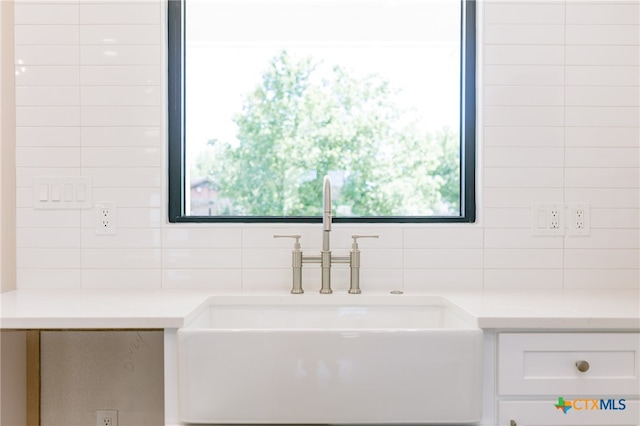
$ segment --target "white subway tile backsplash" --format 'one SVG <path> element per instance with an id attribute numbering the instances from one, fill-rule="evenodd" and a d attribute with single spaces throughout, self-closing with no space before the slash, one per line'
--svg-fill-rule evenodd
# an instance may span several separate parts
<path id="1" fill-rule="evenodd" d="M 563 249 L 563 238 L 533 236 L 530 228 L 504 229 L 500 228 L 490 229 L 485 229 L 485 242 L 484 247 L 488 249 L 548 249 Z"/>
<path id="2" fill-rule="evenodd" d="M 565 108 L 558 106 L 485 106 L 484 113 L 485 126 L 563 126 L 565 123 Z"/>
<path id="3" fill-rule="evenodd" d="M 483 202 L 484 208 L 531 208 L 531 204 L 543 200 L 546 202 L 563 202 L 564 196 L 564 190 L 561 188 L 497 188 L 485 187 L 483 193 Z"/>
<path id="4" fill-rule="evenodd" d="M 285 294 L 291 290 L 292 286 L 292 273 L 290 268 L 283 268 L 279 269 L 242 269 L 242 282 L 241 286 L 243 291 L 278 291 Z M 314 293 L 318 291 L 319 287 L 319 279 L 310 279 L 307 273 L 303 277 L 303 288 L 306 293 Z"/>
<path id="5" fill-rule="evenodd" d="M 83 228 L 79 230 L 81 238 L 81 245 L 83 249 L 88 249 L 92 248 L 99 249 L 140 249 L 161 248 L 161 233 L 160 229 L 150 228 L 126 228 L 118 226 L 116 235 L 105 236 L 96 234 L 93 227 Z"/>
<path id="6" fill-rule="evenodd" d="M 564 186 L 564 169 L 559 167 L 557 168 L 513 168 L 503 167 L 491 168 L 487 167 L 484 171 L 483 184 L 485 188 L 493 187 L 500 188 L 517 188 L 554 187 L 559 188 Z"/>
<path id="7" fill-rule="evenodd" d="M 162 33 L 160 25 L 156 24 L 150 25 L 80 25 L 79 30 L 80 45 L 127 45 L 131 44 L 136 45 L 143 45 L 152 44 L 159 45 L 162 41 Z"/>
<path id="8" fill-rule="evenodd" d="M 81 222 L 79 210 L 39 210 L 31 208 L 18 208 L 16 212 L 16 228 L 78 228 Z"/>
<path id="9" fill-rule="evenodd" d="M 374 248 L 366 248 L 360 245 L 361 252 L 360 257 L 361 264 L 363 269 L 370 270 L 372 271 L 381 269 L 385 270 L 390 269 L 402 269 L 404 258 L 402 249 Z M 349 252 L 345 250 L 340 251 L 336 250 L 332 253 L 339 256 L 349 256 Z"/>
<path id="10" fill-rule="evenodd" d="M 83 65 L 96 65 L 113 66 L 136 65 L 161 65 L 162 51 L 161 46 L 153 45 L 110 45 L 104 46 L 84 45 L 79 48 L 79 63 Z"/>
<path id="11" fill-rule="evenodd" d="M 65 288 L 69 289 L 74 288 L 78 289 L 83 287 L 82 278 L 82 269 L 36 269 L 30 268 L 28 269 L 17 269 L 17 278 L 20 289 L 58 289 Z"/>
<path id="12" fill-rule="evenodd" d="M 80 84 L 84 86 L 158 86 L 162 83 L 161 68 L 157 66 L 135 66 L 131 65 L 97 66 L 88 66 L 84 65 L 80 67 Z"/>
<path id="13" fill-rule="evenodd" d="M 462 227 L 428 228 L 422 228 L 408 227 L 404 229 L 404 242 L 403 247 L 406 249 L 421 249 L 425 248 L 432 249 L 436 249 L 440 248 L 447 249 L 459 249 L 482 248 L 483 244 L 483 230 L 479 227 L 473 227 L 469 225 Z"/>
<path id="14" fill-rule="evenodd" d="M 374 290 L 384 290 L 391 291 L 401 289 L 403 288 L 403 269 L 370 269 L 366 267 L 363 267 L 360 272 L 360 287 L 363 293 Z M 348 284 L 348 279 L 344 281 Z M 345 283 L 345 287 L 348 288 L 348 287 Z"/>
<path id="15" fill-rule="evenodd" d="M 546 45 L 563 44 L 565 40 L 565 26 L 562 24 L 549 25 L 519 24 L 508 23 L 510 24 L 487 24 L 484 28 L 484 45 L 499 44 L 530 45 Z"/>
<path id="16" fill-rule="evenodd" d="M 81 257 L 82 267 L 90 269 L 149 269 L 160 268 L 162 264 L 161 257 L 161 249 L 145 249 L 141 248 L 131 249 L 95 249 L 83 248 Z"/>
<path id="17" fill-rule="evenodd" d="M 79 8 L 77 4 L 22 4 L 18 3 L 15 5 L 14 20 L 15 25 L 66 25 L 79 23 Z"/>
<path id="18" fill-rule="evenodd" d="M 16 86 L 77 86 L 79 83 L 79 70 L 77 66 L 23 66 L 16 66 L 15 79 Z"/>
<path id="19" fill-rule="evenodd" d="M 190 289 L 203 288 L 214 288 L 219 291 L 242 291 L 242 269 L 170 269 L 166 267 L 162 269 L 162 288 L 186 288 Z"/>
<path id="20" fill-rule="evenodd" d="M 242 268 L 249 269 L 267 269 L 271 268 L 280 269 L 291 266 L 291 248 L 285 249 L 272 249 L 244 248 L 242 251 Z M 314 267 L 312 264 L 310 267 Z"/>
<path id="21" fill-rule="evenodd" d="M 16 106 L 76 106 L 80 104 L 80 89 L 76 86 L 16 86 L 15 98 Z"/>
<path id="22" fill-rule="evenodd" d="M 482 268 L 483 258 L 483 249 L 404 249 L 404 268 L 413 269 L 477 269 Z"/>
<path id="23" fill-rule="evenodd" d="M 161 105 L 161 91 L 160 86 L 84 86 L 81 89 L 81 102 L 83 106 L 112 106 Z"/>
<path id="24" fill-rule="evenodd" d="M 479 289 L 483 288 L 483 284 L 482 269 L 403 269 L 403 279 L 404 285 L 401 287 L 406 291 L 432 289 Z M 391 291 L 396 288 L 390 288 Z"/>
<path id="25" fill-rule="evenodd" d="M 504 229 L 523 228 L 530 229 L 531 223 L 531 206 L 527 208 L 487 208 L 483 209 L 483 224 L 485 229 L 496 228 Z"/>
<path id="26" fill-rule="evenodd" d="M 591 45 L 587 46 L 575 45 L 568 45 L 566 48 L 566 65 L 602 65 L 600 66 L 611 65 L 636 66 L 640 65 L 640 53 L 637 46 L 603 46 Z"/>
<path id="27" fill-rule="evenodd" d="M 76 147 L 18 147 L 16 150 L 16 167 L 60 168 L 70 168 L 79 167 L 80 163 L 80 148 Z"/>
<path id="28" fill-rule="evenodd" d="M 16 146 L 21 147 L 80 147 L 80 127 L 50 127 L 38 126 L 36 127 L 16 127 Z"/>
<path id="29" fill-rule="evenodd" d="M 498 2 L 488 1 L 484 6 L 484 20 L 485 24 L 552 24 L 561 25 L 565 23 L 565 7 L 564 2 L 556 1 L 549 1 L 537 3 L 524 1 L 510 2 Z"/>
<path id="30" fill-rule="evenodd" d="M 565 61 L 565 47 L 562 45 L 506 45 L 486 45 L 484 49 L 485 53 L 484 60 L 487 65 L 564 65 Z M 576 61 L 580 58 L 576 51 Z M 577 62 L 574 64 L 582 64 L 582 62 Z"/>
<path id="31" fill-rule="evenodd" d="M 214 227 L 210 228 L 201 226 L 194 226 L 184 227 L 172 226 L 163 228 L 163 248 L 241 248 L 242 235 L 242 231 L 240 227 Z"/>
<path id="32" fill-rule="evenodd" d="M 565 67 L 561 65 L 484 65 L 484 82 L 485 90 L 493 85 L 539 86 L 562 86 L 565 81 Z"/>
<path id="33" fill-rule="evenodd" d="M 568 45 L 638 45 L 640 37 L 640 26 L 634 25 L 566 25 L 566 41 Z"/>
<path id="34" fill-rule="evenodd" d="M 158 288 L 158 283 L 161 282 L 161 269 L 155 269 L 90 269 L 84 268 L 82 271 L 82 288 L 136 288 L 140 289 L 147 288 Z"/>
<path id="35" fill-rule="evenodd" d="M 640 204 L 640 195 L 637 188 L 565 188 L 565 202 L 585 202 L 590 203 L 592 209 L 596 208 L 607 209 L 605 208 L 622 209 L 637 209 Z"/>
<path id="36" fill-rule="evenodd" d="M 80 248 L 80 230 L 76 228 L 59 228 L 17 228 L 17 248 L 48 248 L 52 249 L 59 248 Z"/>
<path id="37" fill-rule="evenodd" d="M 32 45 L 15 46 L 15 60 L 16 66 L 52 66 L 79 65 L 79 56 L 80 48 L 76 45 L 54 45 L 52 46 Z"/>
<path id="38" fill-rule="evenodd" d="M 635 2 L 624 1 L 610 2 L 614 4 L 606 2 L 584 1 L 568 1 L 566 7 L 566 20 L 567 24 L 587 24 L 596 25 L 600 24 L 621 25 L 638 25 L 640 22 L 640 6 Z"/>
<path id="39" fill-rule="evenodd" d="M 18 249 L 16 254 L 17 258 L 17 263 L 16 265 L 18 269 L 26 269 L 30 268 L 37 269 L 77 269 L 81 268 L 81 251 L 79 248 L 73 249 L 47 248 L 45 249 Z"/>
<path id="40" fill-rule="evenodd" d="M 588 238 L 582 237 L 566 237 L 565 247 L 568 249 L 636 249 L 640 247 L 640 240 L 638 232 L 633 232 L 627 229 L 591 229 L 590 234 Z"/>
<path id="41" fill-rule="evenodd" d="M 615 270 L 607 269 L 603 270 L 585 269 L 564 269 L 564 288 L 580 288 L 578 289 L 593 288 L 611 289 L 614 288 L 638 288 L 640 285 L 640 271 L 637 269 L 621 269 Z"/>
<path id="42" fill-rule="evenodd" d="M 606 65 L 584 66 L 565 66 L 566 72 L 566 81 L 567 87 L 574 86 L 597 86 L 601 85 L 610 86 L 629 86 L 631 87 L 640 85 L 640 66 L 624 66 Z"/>
<path id="43" fill-rule="evenodd" d="M 16 125 L 19 127 L 33 127 L 76 126 L 80 125 L 80 107 L 64 106 L 40 107 L 24 107 L 16 107 Z"/>
<path id="44" fill-rule="evenodd" d="M 484 288 L 491 289 L 559 289 L 563 288 L 563 269 L 484 269 Z"/>
<path id="45" fill-rule="evenodd" d="M 101 201 L 114 202 L 120 208 L 134 207 L 135 208 L 145 207 L 156 208 L 160 207 L 162 198 L 160 188 L 118 188 L 114 187 L 108 188 L 102 188 L 98 187 L 93 189 L 93 199 L 96 203 Z"/>
<path id="46" fill-rule="evenodd" d="M 600 228 L 607 229 L 627 229 L 628 232 L 633 232 L 640 227 L 640 209 L 597 209 L 591 208 L 590 211 L 591 216 L 590 225 L 591 229 L 596 229 Z"/>
<path id="47" fill-rule="evenodd" d="M 16 206 L 18 209 L 23 208 L 33 208 L 33 192 L 32 187 L 22 187 L 24 188 L 16 187 Z"/>
<path id="48" fill-rule="evenodd" d="M 15 41 L 15 45 L 77 45 L 79 41 L 78 25 L 16 25 L 14 33 Z"/>
<path id="49" fill-rule="evenodd" d="M 565 249 L 565 269 L 638 269 L 640 257 L 640 250 L 636 249 L 614 249 L 609 248 L 605 249 Z"/>
<path id="50" fill-rule="evenodd" d="M 104 167 L 82 168 L 82 175 L 91 176 L 93 183 L 93 188 L 103 187 L 104 188 L 114 187 L 123 188 L 160 188 L 162 184 L 162 180 L 159 171 L 157 167 Z M 85 164 L 83 159 L 83 165 Z"/>
<path id="51" fill-rule="evenodd" d="M 506 126 L 502 127 L 484 127 L 483 147 L 488 147 L 498 146 L 507 147 L 548 147 L 561 148 L 564 146 L 565 134 L 565 129 L 559 126 L 555 127 L 511 127 Z"/>
<path id="52" fill-rule="evenodd" d="M 638 168 L 640 165 L 640 147 L 633 148 L 621 147 L 608 147 L 604 148 L 582 147 L 570 147 L 565 150 L 567 168 L 576 167 L 595 167 L 612 168 L 616 167 L 629 168 Z"/>
<path id="53" fill-rule="evenodd" d="M 484 93 L 484 104 L 488 106 L 503 106 L 507 105 L 516 106 L 563 106 L 565 101 L 564 87 L 560 86 L 486 86 Z"/>
<path id="54" fill-rule="evenodd" d="M 566 147 L 623 147 L 638 148 L 640 139 L 640 127 L 568 127 L 565 129 L 566 143 Z"/>
<path id="55" fill-rule="evenodd" d="M 244 227 L 241 231 L 242 237 L 241 247 L 246 248 L 277 249 L 287 249 L 291 250 L 293 248 L 294 240 L 289 238 L 274 238 L 274 235 L 301 235 L 300 242 L 303 251 L 312 250 L 310 251 L 320 250 L 322 241 L 320 224 L 299 224 L 298 226 L 290 224 L 283 224 L 270 227 L 261 226 L 249 227 Z"/>
<path id="56" fill-rule="evenodd" d="M 570 127 L 578 126 L 615 127 L 636 127 L 640 126 L 640 108 L 636 107 L 575 107 L 571 106 L 566 108 L 566 125 Z"/>
<path id="57" fill-rule="evenodd" d="M 238 268 L 242 268 L 242 253 L 240 249 L 196 249 L 191 248 L 187 249 L 164 249 L 162 252 L 162 263 L 163 267 L 173 269 L 187 269 Z"/>
<path id="58" fill-rule="evenodd" d="M 161 131 L 159 127 L 147 127 L 143 126 L 135 127 L 120 126 L 116 127 L 108 127 L 98 126 L 86 127 L 81 128 L 82 147 L 140 147 L 144 146 L 161 147 Z"/>
<path id="59" fill-rule="evenodd" d="M 338 248 L 346 251 L 352 247 L 352 235 L 378 235 L 380 238 L 362 238 L 357 241 L 361 249 L 399 248 L 403 248 L 403 229 L 399 227 L 389 227 L 377 226 L 377 224 L 361 224 L 357 226 L 345 224 L 335 224 L 332 229 L 332 233 L 331 242 L 332 248 Z M 315 232 L 319 240 L 318 244 L 313 247 L 319 251 L 322 243 L 321 236 L 321 228 L 319 224 L 315 227 Z"/>
<path id="60" fill-rule="evenodd" d="M 135 4 L 119 3 L 82 3 L 80 6 L 80 24 L 84 25 L 99 24 L 109 25 L 134 24 L 144 24 L 157 25 L 161 20 L 161 9 L 163 2 L 159 0 L 149 0 L 144 2 Z"/>
<path id="61" fill-rule="evenodd" d="M 425 224 L 363 225 L 334 224 L 332 235 L 333 254 L 348 254 L 353 234 L 380 234 L 380 239 L 361 239 L 362 260 L 361 281 L 362 290 L 478 289 L 483 288 L 626 288 L 640 285 L 640 49 L 640 4 L 631 1 L 489 0 L 480 3 L 479 73 L 480 124 L 478 224 L 442 225 Z M 225 291 L 289 291 L 291 287 L 291 239 L 273 239 L 273 234 L 301 234 L 304 255 L 319 254 L 321 243 L 320 224 L 167 224 L 165 208 L 165 42 L 164 1 L 17 1 L 15 6 L 17 130 L 18 284 L 20 288 L 92 287 L 173 288 L 212 288 Z M 114 201 L 118 209 L 118 230 L 115 236 L 96 236 L 93 210 L 33 210 L 33 177 L 67 175 L 92 177 L 95 201 Z M 535 202 L 588 202 L 591 214 L 591 235 L 582 237 L 532 237 L 530 229 L 531 204 Z M 316 293 L 320 285 L 320 267 L 305 263 L 302 282 L 306 291 Z M 338 294 L 348 290 L 349 266 L 340 264 L 333 269 L 333 288 Z"/>
<path id="62" fill-rule="evenodd" d="M 566 105 L 571 106 L 608 106 L 613 107 L 617 106 L 634 107 L 640 106 L 640 86 L 634 86 L 569 86 L 565 88 L 566 98 Z"/>
<path id="63" fill-rule="evenodd" d="M 18 167 L 16 170 L 16 188 L 27 188 L 31 189 L 33 186 L 33 180 L 35 177 L 46 176 L 80 176 L 80 171 L 75 167 L 69 167 L 65 168 L 59 167 Z"/>
<path id="64" fill-rule="evenodd" d="M 562 168 L 564 161 L 564 152 L 562 148 L 550 147 L 486 147 L 484 151 L 484 164 L 486 168 L 501 167 L 548 168 Z"/>
<path id="65" fill-rule="evenodd" d="M 161 215 L 161 208 L 125 208 L 119 207 L 117 211 L 118 228 L 159 228 L 163 222 L 164 216 Z M 94 211 L 91 209 L 81 211 L 81 227 L 94 229 L 95 225 Z"/>
<path id="66" fill-rule="evenodd" d="M 565 168 L 566 184 L 566 188 L 640 188 L 640 168 L 629 167 L 629 168 Z"/>
<path id="67" fill-rule="evenodd" d="M 563 269 L 563 257 L 564 251 L 560 248 L 555 249 L 551 248 L 538 249 L 522 248 L 498 248 L 494 249 L 486 248 L 484 251 L 484 269 Z M 548 239 L 557 239 L 562 242 L 562 236 L 556 237 L 548 237 Z"/>
<path id="68" fill-rule="evenodd" d="M 82 106 L 81 122 L 82 126 L 97 126 L 101 127 L 110 126 L 141 126 L 145 127 L 156 126 L 160 126 L 162 121 L 161 108 L 153 106 L 123 106 L 119 107 L 109 106 Z"/>
<path id="69" fill-rule="evenodd" d="M 112 167 L 129 168 L 133 167 L 138 168 L 157 167 L 161 165 L 161 152 L 159 148 L 151 147 L 110 147 L 106 148 L 90 147 L 83 147 L 82 152 L 82 166 L 89 168 Z"/>

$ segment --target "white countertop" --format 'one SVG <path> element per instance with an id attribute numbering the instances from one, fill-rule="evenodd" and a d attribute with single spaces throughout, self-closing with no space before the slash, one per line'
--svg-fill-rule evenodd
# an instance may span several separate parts
<path id="1" fill-rule="evenodd" d="M 182 327 L 210 297 L 243 296 L 239 293 L 217 292 L 210 290 L 44 289 L 21 289 L 0 294 L 0 328 L 9 329 L 158 329 Z M 601 289 L 537 290 L 467 290 L 463 291 L 437 290 L 410 292 L 398 296 L 398 301 L 415 296 L 443 296 L 475 317 L 479 327 L 487 329 L 551 329 L 640 330 L 640 292 L 636 289 Z M 262 293 L 253 291 L 243 295 L 263 297 L 267 303 L 269 297 L 289 297 L 292 303 L 321 301 L 337 295 L 322 295 L 307 293 L 300 295 L 291 295 L 285 292 Z M 367 292 L 366 297 L 389 296 L 389 292 Z M 338 295 L 345 300 L 362 297 L 362 295 Z"/>

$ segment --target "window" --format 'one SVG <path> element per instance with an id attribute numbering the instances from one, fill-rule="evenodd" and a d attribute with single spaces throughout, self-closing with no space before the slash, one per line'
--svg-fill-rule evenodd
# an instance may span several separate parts
<path id="1" fill-rule="evenodd" d="M 320 222 L 323 176 L 331 177 L 335 222 L 475 222 L 475 0 L 170 0 L 169 7 L 169 221 L 174 222 Z"/>

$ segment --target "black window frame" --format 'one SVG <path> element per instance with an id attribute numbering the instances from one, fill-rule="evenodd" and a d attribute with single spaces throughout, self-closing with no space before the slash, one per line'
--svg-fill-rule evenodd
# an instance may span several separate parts
<path id="1" fill-rule="evenodd" d="M 184 117 L 185 91 L 183 54 L 184 50 L 183 25 L 182 13 L 185 0 L 168 0 L 167 12 L 168 24 L 168 213 L 169 223 L 319 223 L 322 219 L 320 215 L 311 217 L 257 216 L 201 216 L 185 215 L 185 146 Z M 333 223 L 474 223 L 476 219 L 476 32 L 476 0 L 460 0 L 462 4 L 461 23 L 461 44 L 460 139 L 460 161 L 461 165 L 460 188 L 460 216 L 392 216 L 358 217 L 333 217 Z"/>

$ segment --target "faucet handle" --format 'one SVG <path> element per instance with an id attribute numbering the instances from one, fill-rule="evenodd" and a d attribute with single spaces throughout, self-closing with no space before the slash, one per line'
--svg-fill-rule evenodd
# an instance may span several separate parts
<path id="1" fill-rule="evenodd" d="M 301 235 L 297 234 L 289 235 L 285 235 L 278 234 L 274 235 L 274 238 L 291 238 L 295 239 L 294 248 L 294 249 L 298 250 L 300 249 L 300 245 L 299 240 L 300 242 Z"/>
<path id="2" fill-rule="evenodd" d="M 353 242 L 352 243 L 352 247 L 353 249 L 357 249 L 358 247 L 358 239 L 363 238 L 379 238 L 379 235 L 352 235 Z"/>

